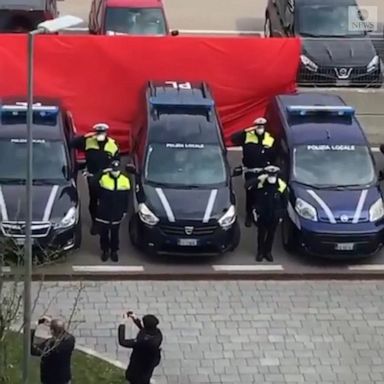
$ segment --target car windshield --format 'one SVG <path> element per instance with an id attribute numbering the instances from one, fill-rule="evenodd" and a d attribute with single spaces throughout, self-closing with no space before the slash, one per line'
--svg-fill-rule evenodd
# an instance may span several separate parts
<path id="1" fill-rule="evenodd" d="M 221 184 L 226 182 L 226 168 L 222 150 L 218 145 L 206 145 L 200 144 L 194 145 L 162 144 L 151 144 L 148 149 L 145 167 L 145 178 L 147 182 L 178 187 L 191 187 L 195 186 L 200 187 L 216 185 Z"/>
<path id="2" fill-rule="evenodd" d="M 139 35 L 166 35 L 166 25 L 163 12 L 161 8 L 120 8 L 115 7 L 111 8 L 108 8 L 106 14 L 106 32 L 110 31 L 119 33 Z"/>
<path id="3" fill-rule="evenodd" d="M 294 148 L 294 168 L 293 166 L 294 180 L 300 183 L 317 187 L 333 187 L 362 186 L 370 184 L 375 181 L 376 175 L 374 165 L 367 146 L 342 145 L 304 145 Z"/>
<path id="4" fill-rule="evenodd" d="M 364 29 L 369 27 L 369 22 L 361 20 L 356 7 L 348 6 L 349 5 L 340 6 L 332 4 L 333 5 L 309 5 L 298 8 L 297 13 L 297 18 L 296 27 L 298 34 L 304 37 L 351 37 L 362 36 L 365 34 Z"/>
<path id="5" fill-rule="evenodd" d="M 66 181 L 66 173 L 67 159 L 64 144 L 60 141 L 56 141 L 34 140 L 33 147 L 33 178 L 35 182 L 41 181 L 46 183 L 53 182 L 59 183 Z M 27 149 L 27 141 L 18 139 L 9 139 L 7 140 L 0 140 L 0 183 L 16 181 L 23 181 L 26 179 Z"/>

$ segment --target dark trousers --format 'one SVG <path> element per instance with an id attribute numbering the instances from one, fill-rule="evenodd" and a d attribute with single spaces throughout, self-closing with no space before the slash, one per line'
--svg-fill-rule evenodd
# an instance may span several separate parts
<path id="1" fill-rule="evenodd" d="M 257 223 L 258 229 L 258 251 L 264 254 L 268 254 L 272 252 L 273 243 L 275 235 L 279 221 L 278 220 L 266 221 L 259 218 Z"/>
<path id="2" fill-rule="evenodd" d="M 89 212 L 93 223 L 95 221 L 97 209 L 98 200 L 97 199 L 97 190 L 94 184 L 93 178 L 88 176 L 87 180 L 88 184 L 89 198 Z"/>
<path id="3" fill-rule="evenodd" d="M 107 251 L 116 252 L 119 250 L 119 234 L 120 224 L 114 224 L 98 223 L 99 228 L 100 242 L 100 246 L 102 251 L 109 252 Z"/>
<path id="4" fill-rule="evenodd" d="M 246 188 L 245 191 L 245 205 L 246 215 L 248 216 L 252 216 L 253 206 L 255 202 L 252 199 L 252 198 L 254 194 L 252 191 L 252 190 Z M 255 178 L 256 174 L 254 173 L 246 172 L 244 175 L 245 181 L 249 180 L 250 179 Z"/>

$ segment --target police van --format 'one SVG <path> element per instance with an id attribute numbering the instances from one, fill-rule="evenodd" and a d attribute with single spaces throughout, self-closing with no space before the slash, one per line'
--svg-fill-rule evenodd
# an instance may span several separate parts
<path id="1" fill-rule="evenodd" d="M 147 88 L 145 102 L 147 116 L 137 136 L 137 141 L 134 146 L 134 162 L 136 171 L 136 188 L 134 213 L 129 225 L 131 242 L 138 247 L 157 254 L 195 254 L 204 255 L 217 254 L 236 249 L 240 239 L 240 233 L 235 205 L 235 197 L 231 183 L 230 171 L 220 123 L 212 96 L 207 85 L 203 83 L 171 82 L 150 82 Z"/>
<path id="2" fill-rule="evenodd" d="M 383 195 L 380 186 L 382 174 L 377 175 L 375 161 L 367 139 L 356 117 L 355 109 L 347 104 L 337 95 L 311 92 L 277 96 L 270 105 L 267 115 L 272 127 L 277 129 L 281 137 L 281 165 L 283 176 L 288 182 L 290 195 L 287 219 L 283 222 L 282 231 L 283 244 L 286 250 L 291 251 L 301 248 L 310 253 L 333 259 L 356 257 L 373 254 L 382 247 L 384 226 L 384 214 Z"/>

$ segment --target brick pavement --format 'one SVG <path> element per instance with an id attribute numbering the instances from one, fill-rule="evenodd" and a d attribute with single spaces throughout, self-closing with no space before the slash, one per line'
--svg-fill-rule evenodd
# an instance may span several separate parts
<path id="1" fill-rule="evenodd" d="M 73 323 L 78 343 L 125 363 L 128 359 L 129 352 L 116 345 L 116 327 L 121 320 L 124 310 L 132 309 L 139 314 L 150 312 L 157 314 L 161 320 L 161 328 L 165 335 L 163 361 L 156 371 L 156 384 L 226 383 L 237 384 L 267 383 L 272 384 L 293 383 L 330 384 L 353 383 L 363 384 L 384 383 L 384 282 L 108 282 L 90 283 L 86 282 Z M 45 283 L 35 314 L 40 314 L 43 307 L 51 300 L 50 315 L 68 315 L 76 293 L 75 283 Z M 129 331 L 133 336 L 135 329 L 128 326 Z"/>

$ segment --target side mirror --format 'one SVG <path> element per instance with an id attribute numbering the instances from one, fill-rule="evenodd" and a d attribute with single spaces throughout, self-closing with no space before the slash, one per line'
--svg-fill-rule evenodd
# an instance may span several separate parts
<path id="1" fill-rule="evenodd" d="M 181 33 L 177 30 L 171 30 L 170 34 L 172 35 L 170 36 L 177 36 Z"/>
<path id="2" fill-rule="evenodd" d="M 242 175 L 243 173 L 243 168 L 242 166 L 238 166 L 234 168 L 232 173 L 232 177 L 237 177 Z"/>
<path id="3" fill-rule="evenodd" d="M 379 148 L 380 148 L 380 152 L 384 154 L 384 144 L 381 144 Z"/>
<path id="4" fill-rule="evenodd" d="M 127 164 L 126 163 L 125 169 L 127 173 L 132 174 L 137 174 L 137 171 L 135 165 L 131 163 Z"/>

